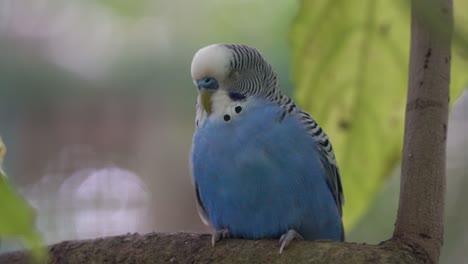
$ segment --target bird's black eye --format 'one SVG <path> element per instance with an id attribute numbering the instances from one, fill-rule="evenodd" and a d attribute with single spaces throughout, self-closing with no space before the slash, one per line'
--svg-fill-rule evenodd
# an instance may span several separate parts
<path id="1" fill-rule="evenodd" d="M 203 79 L 202 79 L 198 81 L 197 85 L 199 89 L 203 88 L 208 89 L 216 89 L 218 88 L 218 84 L 217 80 L 213 78 L 208 77 Z"/>
<path id="2" fill-rule="evenodd" d="M 236 106 L 235 108 L 235 112 L 239 114 L 242 110 L 242 107 L 240 106 Z"/>
<path id="3" fill-rule="evenodd" d="M 224 114 L 224 119 L 226 122 L 230 121 L 231 117 L 230 115 L 226 114 L 225 116 Z"/>

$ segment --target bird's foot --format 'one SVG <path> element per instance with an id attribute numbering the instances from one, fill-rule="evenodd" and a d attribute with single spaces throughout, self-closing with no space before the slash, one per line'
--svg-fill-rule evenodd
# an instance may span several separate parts
<path id="1" fill-rule="evenodd" d="M 279 254 L 282 254 L 283 250 L 295 239 L 303 240 L 303 238 L 299 233 L 292 229 L 289 230 L 281 236 L 279 240 L 280 246 Z"/>
<path id="2" fill-rule="evenodd" d="M 227 229 L 223 229 L 225 228 L 218 230 L 216 230 L 212 235 L 212 246 L 215 246 L 216 242 L 220 241 L 218 240 L 226 239 L 230 237 L 230 231 Z"/>

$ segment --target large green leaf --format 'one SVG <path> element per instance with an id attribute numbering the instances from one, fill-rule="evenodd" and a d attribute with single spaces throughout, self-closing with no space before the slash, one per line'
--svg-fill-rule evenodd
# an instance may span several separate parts
<path id="1" fill-rule="evenodd" d="M 0 216 L 0 238 L 16 238 L 21 240 L 27 247 L 31 249 L 35 260 L 42 263 L 46 260 L 46 252 L 42 245 L 44 244 L 34 225 L 34 221 L 35 217 L 32 209 L 29 205 L 15 190 L 8 182 L 1 167 L 6 149 L 0 137 Z"/>
<path id="2" fill-rule="evenodd" d="M 334 1 L 322 0 L 303 0 L 297 17 L 293 24 L 291 33 L 293 78 L 296 87 L 295 96 L 299 104 L 315 118 L 331 138 L 340 168 L 345 195 L 344 216 L 344 223 L 347 228 L 351 228 L 366 210 L 380 188 L 384 179 L 400 159 L 402 146 L 409 57 L 410 15 L 403 1 L 388 1 L 378 0 L 356 1 L 338 0 Z M 459 95 L 463 85 L 467 82 L 466 71 L 468 64 L 454 54 L 451 95 L 452 99 Z M 458 0 L 458 8 L 462 5 L 468 6 L 463 0 Z"/>

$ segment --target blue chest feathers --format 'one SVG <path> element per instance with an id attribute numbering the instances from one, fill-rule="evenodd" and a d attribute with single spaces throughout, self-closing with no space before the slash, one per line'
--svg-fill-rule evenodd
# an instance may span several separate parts
<path id="1" fill-rule="evenodd" d="M 306 240 L 323 239 L 339 240 L 341 236 L 341 219 L 338 209 L 325 179 L 325 173 L 318 154 L 315 141 L 296 117 L 292 115 L 283 115 L 282 108 L 267 101 L 258 100 L 249 104 L 242 113 L 228 122 L 220 118 L 209 117 L 201 127 L 197 128 L 193 138 L 192 161 L 192 171 L 200 202 L 209 220 L 216 229 L 227 228 L 234 237 L 254 239 L 261 238 L 277 238 L 290 229 L 296 229 Z"/>

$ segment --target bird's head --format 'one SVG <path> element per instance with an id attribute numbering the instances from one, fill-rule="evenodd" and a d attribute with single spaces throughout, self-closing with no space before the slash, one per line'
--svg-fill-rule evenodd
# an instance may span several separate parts
<path id="1" fill-rule="evenodd" d="M 212 113 L 211 99 L 214 94 L 221 91 L 226 93 L 234 101 L 243 100 L 250 96 L 261 96 L 271 100 L 279 94 L 277 86 L 277 76 L 268 62 L 263 57 L 257 49 L 245 45 L 233 44 L 213 44 L 199 50 L 195 55 L 192 61 L 191 70 L 192 79 L 199 91 L 201 104 L 207 113 Z"/>

